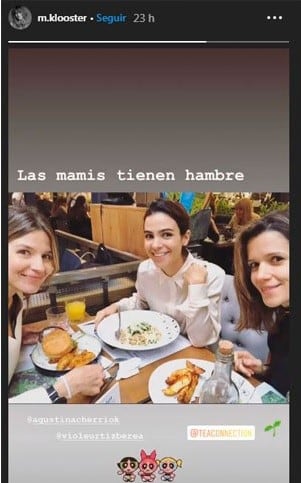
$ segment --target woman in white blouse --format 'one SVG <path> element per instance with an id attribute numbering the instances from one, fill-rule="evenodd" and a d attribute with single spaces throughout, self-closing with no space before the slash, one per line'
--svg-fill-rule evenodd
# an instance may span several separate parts
<path id="1" fill-rule="evenodd" d="M 220 321 L 220 310 L 221 292 L 225 276 L 223 269 L 217 265 L 193 257 L 186 247 L 189 242 L 191 233 L 189 227 L 190 218 L 183 206 L 177 202 L 168 200 L 158 199 L 151 203 L 144 216 L 144 223 L 145 249 L 149 258 L 139 265 L 136 284 L 136 292 L 129 298 L 125 298 L 104 308 L 96 314 L 96 326 L 105 317 L 115 313 L 119 306 L 120 310 L 148 309 L 164 313 L 178 321 L 182 334 L 187 336 L 193 346 L 200 347 L 211 345 L 218 340 L 221 328 Z"/>
<path id="2" fill-rule="evenodd" d="M 18 362 L 22 343 L 31 344 L 37 342 L 38 334 L 29 332 L 26 326 L 22 326 L 22 314 L 26 306 L 26 295 L 36 293 L 45 282 L 58 270 L 59 264 L 55 238 L 50 226 L 45 218 L 34 207 L 16 207 L 10 206 L 8 220 L 8 363 L 8 383 L 10 383 Z M 103 384 L 103 370 L 100 365 L 94 364 L 88 366 L 78 367 L 68 372 L 64 377 L 57 379 L 54 385 L 46 389 L 42 387 L 25 393 L 27 402 L 30 395 L 30 402 L 62 403 L 77 393 L 88 395 L 96 395 Z M 10 402 L 22 402 L 24 395 L 22 394 L 10 399 Z"/>

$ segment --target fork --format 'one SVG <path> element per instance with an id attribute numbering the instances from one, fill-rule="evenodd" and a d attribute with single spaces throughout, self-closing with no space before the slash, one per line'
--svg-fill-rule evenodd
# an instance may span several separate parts
<path id="1" fill-rule="evenodd" d="M 100 389 L 99 393 L 91 399 L 90 404 L 92 404 L 96 402 L 109 388 L 113 382 L 116 378 L 118 373 L 119 366 L 119 362 L 114 362 L 109 366 L 105 370 L 111 369 L 114 365 L 117 365 L 116 371 L 115 371 L 113 375 L 112 376 L 109 372 L 110 375 L 104 378 L 103 382 L 104 382 L 102 387 Z"/>
<path id="2" fill-rule="evenodd" d="M 115 336 L 118 341 L 120 339 L 121 329 L 121 312 L 119 307 L 119 305 L 117 309 L 118 315 L 118 328 L 115 332 Z"/>
<path id="3" fill-rule="evenodd" d="M 104 381 L 107 383 L 112 382 L 117 376 L 119 370 L 120 362 L 127 360 L 127 358 L 123 357 L 119 357 L 121 358 L 116 358 L 109 366 L 104 369 L 107 373 L 108 371 L 109 376 L 105 377 Z M 114 370 L 112 375 L 109 371 L 116 366 L 117 366 L 115 372 Z"/>

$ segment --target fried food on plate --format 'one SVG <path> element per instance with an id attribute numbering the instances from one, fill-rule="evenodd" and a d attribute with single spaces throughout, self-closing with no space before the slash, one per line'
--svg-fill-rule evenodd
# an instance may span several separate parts
<path id="1" fill-rule="evenodd" d="M 42 341 L 42 348 L 45 354 L 48 358 L 50 363 L 54 363 L 59 361 L 63 356 L 74 350 L 75 346 L 74 340 L 71 337 L 66 331 L 59 328 L 57 328 L 44 335 Z"/>
<path id="2" fill-rule="evenodd" d="M 199 375 L 193 372 L 192 376 L 191 381 L 189 385 L 184 387 L 183 389 L 179 391 L 177 398 L 178 402 L 181 403 L 188 404 L 190 401 L 193 395 L 199 380 Z"/>
<path id="3" fill-rule="evenodd" d="M 202 375 L 205 371 L 204 369 L 192 363 L 191 361 L 187 360 L 186 363 L 186 367 L 193 372 L 200 375 L 201 373 Z"/>
<path id="4" fill-rule="evenodd" d="M 43 337 L 42 342 L 42 348 L 46 357 L 48 358 L 48 362 L 52 364 L 56 364 L 56 369 L 60 371 L 67 370 L 88 364 L 94 360 L 97 355 L 93 352 L 84 349 L 80 351 L 77 347 L 77 342 L 73 340 L 69 333 L 62 329 L 58 328 L 53 330 L 52 330 Z"/>
<path id="5" fill-rule="evenodd" d="M 75 354 L 70 363 L 69 364 L 69 368 L 72 369 L 72 368 L 81 366 L 85 365 L 89 363 L 95 358 L 95 354 L 92 352 L 87 350 L 83 350 L 82 352 Z"/>
<path id="6" fill-rule="evenodd" d="M 171 385 L 184 378 L 191 375 L 191 370 L 186 367 L 186 368 L 181 369 L 173 371 L 167 378 L 166 381 L 165 379 L 166 384 Z M 188 384 L 190 381 L 189 379 Z"/>
<path id="7" fill-rule="evenodd" d="M 186 387 L 190 384 L 192 376 L 190 371 L 188 371 L 185 375 L 181 376 L 172 384 L 163 390 L 164 394 L 168 396 L 172 396 L 176 395 L 179 391 Z"/>
<path id="8" fill-rule="evenodd" d="M 56 366 L 57 370 L 68 370 L 81 366 L 88 364 L 94 360 L 96 356 L 93 352 L 87 350 L 77 351 L 75 350 L 71 352 L 62 357 L 58 362 Z"/>
<path id="9" fill-rule="evenodd" d="M 74 351 L 72 351 L 61 358 L 58 362 L 56 368 L 57 366 L 57 370 L 64 370 L 68 368 L 74 356 Z"/>
<path id="10" fill-rule="evenodd" d="M 163 390 L 164 395 L 169 396 L 177 396 L 178 403 L 183 403 L 188 404 L 192 397 L 198 383 L 200 375 L 206 371 L 204 369 L 194 364 L 190 361 L 186 359 L 186 367 L 174 371 L 167 377 L 165 381 L 167 385 Z"/>

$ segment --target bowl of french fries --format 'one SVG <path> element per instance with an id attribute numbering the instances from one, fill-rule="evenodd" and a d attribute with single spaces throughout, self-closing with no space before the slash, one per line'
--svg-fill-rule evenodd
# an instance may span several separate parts
<path id="1" fill-rule="evenodd" d="M 207 361 L 196 359 L 176 359 L 167 362 L 161 365 L 154 370 L 150 377 L 148 385 L 150 397 L 153 403 L 167 403 L 190 404 L 192 403 L 199 390 L 201 385 L 205 379 L 206 375 L 210 371 L 208 367 Z"/>

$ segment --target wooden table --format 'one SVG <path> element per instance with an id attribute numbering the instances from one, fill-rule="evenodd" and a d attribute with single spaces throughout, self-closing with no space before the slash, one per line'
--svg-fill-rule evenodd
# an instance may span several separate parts
<path id="1" fill-rule="evenodd" d="M 119 380 L 121 400 L 121 403 L 145 403 L 150 402 L 150 399 L 148 391 L 148 383 L 151 373 L 160 365 L 168 361 L 178 359 L 199 359 L 214 362 L 215 358 L 214 354 L 208 348 L 198 348 L 190 346 L 175 353 L 169 356 L 154 362 L 140 369 L 139 374 L 123 380 Z M 96 399 L 87 396 L 77 395 L 68 401 L 68 403 L 75 404 L 89 404 Z M 44 328 L 48 324 L 47 320 L 30 324 L 26 324 L 26 327 L 38 332 Z M 256 387 L 260 382 L 252 377 L 247 380 Z M 72 324 L 73 330 L 78 330 L 77 324 Z M 105 356 L 110 358 L 105 352 L 104 353 Z M 107 389 L 111 386 L 110 384 Z"/>
<path id="2" fill-rule="evenodd" d="M 149 401 L 148 386 L 149 377 L 154 370 L 155 369 L 162 364 L 168 361 L 178 359 L 203 359 L 209 361 L 214 361 L 214 354 L 206 348 L 197 348 L 192 346 L 181 350 L 169 356 L 154 362 L 140 369 L 139 374 L 127 380 L 120 381 L 121 402 L 132 403 L 138 402 L 143 403 Z"/>

